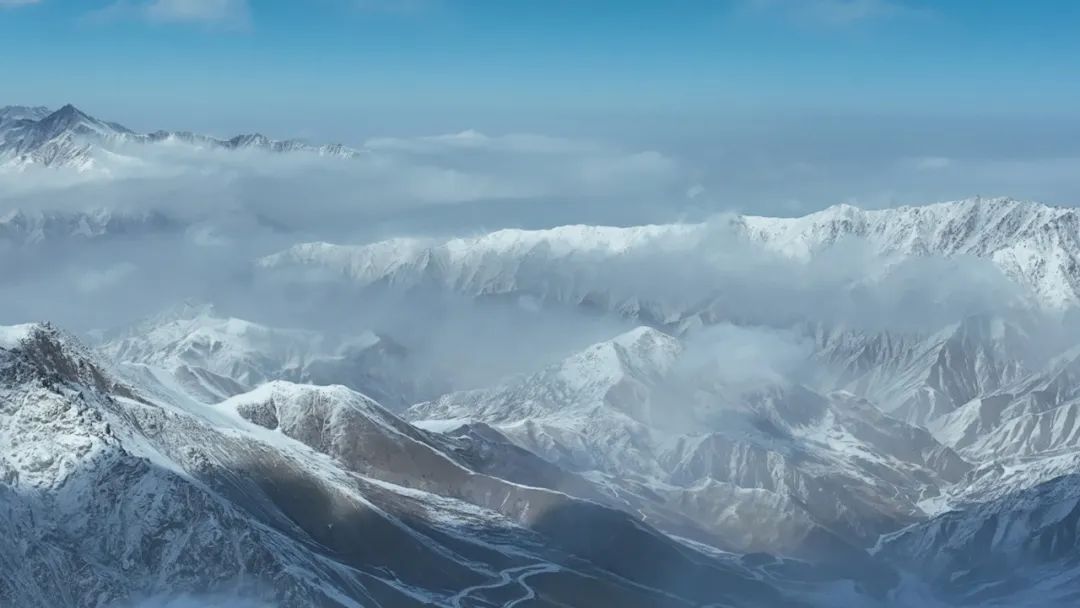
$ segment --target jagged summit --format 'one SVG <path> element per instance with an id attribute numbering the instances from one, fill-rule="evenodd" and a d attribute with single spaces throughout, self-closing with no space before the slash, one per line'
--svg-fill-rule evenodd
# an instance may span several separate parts
<path id="1" fill-rule="evenodd" d="M 7 354 L 0 358 L 0 384 L 35 379 L 48 387 L 60 383 L 73 387 L 86 386 L 102 392 L 110 391 L 118 395 L 131 396 L 131 391 L 111 376 L 99 362 L 93 352 L 76 337 L 48 322 L 41 322 L 10 326 L 0 326 L 0 354 Z"/>
<path id="2" fill-rule="evenodd" d="M 42 121 L 47 124 L 73 124 L 82 121 L 90 121 L 94 120 L 77 108 L 72 104 L 67 104 L 53 112 Z"/>
<path id="3" fill-rule="evenodd" d="M 227 140 L 186 132 L 156 131 L 149 133 L 137 133 L 117 123 L 102 120 L 89 115 L 71 103 L 53 111 L 43 107 L 8 106 L 0 110 L 0 165 L 65 167 L 88 171 L 98 168 L 95 160 L 105 152 L 116 154 L 116 147 L 125 144 L 153 144 L 163 142 L 181 142 L 204 147 L 211 147 L 229 150 L 254 149 L 277 153 L 304 152 L 327 156 L 346 158 L 357 156 L 359 152 L 339 144 L 317 146 L 294 140 L 275 140 L 258 133 L 238 135 Z"/>
<path id="4" fill-rule="evenodd" d="M 680 302 L 678 294 L 663 294 L 663 301 L 647 301 L 625 289 L 605 291 L 603 277 L 592 277 L 598 264 L 616 264 L 630 256 L 673 251 L 692 253 L 694 259 L 707 261 L 714 252 L 723 260 L 729 247 L 743 245 L 804 262 L 849 239 L 860 241 L 867 253 L 887 261 L 929 256 L 951 258 L 962 256 L 984 258 L 1019 286 L 1015 299 L 1056 310 L 1080 303 L 1080 211 L 1007 198 L 975 198 L 923 206 L 865 210 L 849 206 L 832 207 L 797 219 L 745 216 L 725 218 L 720 230 L 714 224 L 675 224 L 626 227 L 566 226 L 540 230 L 501 230 L 478 236 L 440 240 L 396 239 L 354 246 L 322 243 L 302 243 L 258 260 L 258 268 L 267 272 L 323 269 L 323 276 L 347 277 L 360 284 L 433 285 L 471 295 L 522 294 L 566 304 L 586 303 L 625 312 L 639 320 L 661 325 L 676 325 L 711 304 L 689 296 Z"/>
<path id="5" fill-rule="evenodd" d="M 99 120 L 81 111 L 73 105 L 68 104 L 37 121 L 34 130 L 40 138 L 49 138 L 56 137 L 66 132 L 84 136 L 114 137 L 118 135 L 132 133 L 129 129 L 118 124 Z"/>

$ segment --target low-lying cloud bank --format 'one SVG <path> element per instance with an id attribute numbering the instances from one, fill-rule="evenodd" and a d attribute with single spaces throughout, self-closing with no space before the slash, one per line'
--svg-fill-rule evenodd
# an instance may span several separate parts
<path id="1" fill-rule="evenodd" d="M 675 324 L 697 316 L 707 323 L 726 321 L 782 327 L 805 321 L 847 325 L 854 328 L 927 331 L 972 314 L 1009 315 L 1037 307 L 1035 298 L 989 260 L 970 256 L 901 256 L 882 254 L 865 240 L 845 237 L 805 258 L 795 258 L 747 236 L 737 216 L 719 216 L 704 224 L 656 226 L 630 229 L 571 227 L 539 232 L 505 231 L 464 239 L 400 241 L 353 247 L 304 246 L 263 259 L 259 272 L 269 280 L 291 285 L 353 284 L 360 288 L 389 281 L 400 288 L 421 285 L 469 295 L 524 295 L 551 303 L 591 306 L 661 324 Z"/>
<path id="2" fill-rule="evenodd" d="M 279 153 L 256 149 L 229 150 L 170 140 L 154 144 L 114 143 L 95 152 L 93 166 L 84 170 L 28 167 L 0 172 L 0 208 L 80 211 L 93 206 L 124 212 L 156 212 L 184 223 L 211 221 L 258 225 L 278 231 L 338 238 L 370 237 L 376 231 L 370 224 L 381 223 L 390 231 L 409 227 L 438 232 L 441 227 L 416 216 L 449 206 L 498 205 L 518 207 L 524 222 L 543 213 L 523 209 L 556 205 L 661 205 L 684 197 L 694 183 L 678 161 L 655 151 L 626 149 L 596 142 L 529 135 L 489 136 L 470 131 L 447 136 L 371 140 L 345 158 L 308 151 Z M 476 218 L 474 227 L 483 225 L 484 218 Z"/>
<path id="3" fill-rule="evenodd" d="M 49 319 L 79 332 L 121 326 L 188 298 L 214 302 L 226 313 L 274 325 L 343 332 L 367 330 L 381 331 L 427 354 L 432 366 L 454 360 L 464 384 L 477 384 L 508 373 L 524 371 L 644 321 L 689 333 L 696 322 L 763 327 L 768 333 L 802 322 L 840 324 L 864 330 L 929 332 L 969 315 L 1017 316 L 1032 312 L 1032 297 L 989 260 L 971 257 L 885 256 L 864 241 L 844 238 L 807 259 L 795 259 L 747 238 L 733 216 L 720 214 L 701 224 L 675 224 L 628 248 L 602 249 L 568 241 L 531 248 L 521 257 L 491 251 L 474 269 L 453 266 L 473 240 L 449 238 L 507 227 L 600 222 L 603 216 L 633 219 L 637 208 L 666 209 L 668 221 L 680 221 L 679 210 L 711 197 L 690 168 L 673 156 L 590 141 L 530 135 L 493 136 L 464 132 L 448 136 L 370 139 L 349 158 L 255 150 L 226 150 L 180 142 L 117 145 L 99 154 L 90 172 L 28 168 L 0 173 L 0 324 Z M 397 279 L 366 284 L 320 264 L 268 269 L 255 266 L 258 259 L 306 240 L 362 244 L 404 235 L 428 244 L 411 263 L 425 278 L 406 289 Z M 776 344 L 772 333 L 760 342 L 746 340 L 748 362 L 756 351 L 798 352 L 802 345 Z M 944 172 L 953 166 L 949 159 L 922 159 L 911 170 Z M 486 286 L 476 282 L 496 275 L 509 281 Z M 445 260 L 427 268 L 420 258 L 444 256 Z M 15 208 L 29 215 L 20 219 L 8 213 Z"/>

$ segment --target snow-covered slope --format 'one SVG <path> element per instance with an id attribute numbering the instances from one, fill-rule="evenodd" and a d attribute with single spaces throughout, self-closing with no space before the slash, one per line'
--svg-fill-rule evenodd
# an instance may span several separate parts
<path id="1" fill-rule="evenodd" d="M 815 326 L 811 330 L 815 343 L 814 359 L 821 368 L 822 383 L 830 389 L 843 389 L 869 398 L 892 415 L 915 425 L 924 426 L 978 397 L 991 394 L 1028 374 L 1024 361 L 1033 339 L 1022 326 L 1001 318 L 981 315 L 964 318 L 928 335 L 894 332 L 866 332 Z"/>
<path id="2" fill-rule="evenodd" d="M 109 123 L 90 117 L 71 105 L 67 105 L 42 117 L 40 108 L 5 107 L 0 113 L 4 118 L 0 123 L 0 161 L 15 165 L 38 164 L 48 166 L 68 166 L 84 171 L 94 167 L 93 140 L 107 143 L 121 139 L 132 133 L 116 123 Z"/>
<path id="3" fill-rule="evenodd" d="M 440 382 L 412 362 L 408 351 L 388 338 L 368 332 L 352 337 L 335 336 L 332 340 L 318 332 L 270 327 L 241 319 L 218 315 L 211 304 L 191 302 L 163 312 L 106 338 L 98 350 L 120 365 L 123 373 L 132 377 L 154 378 L 159 382 L 174 383 L 190 394 L 210 403 L 247 391 L 272 380 L 348 385 L 396 409 L 438 393 Z"/>
<path id="4" fill-rule="evenodd" d="M 869 543 L 880 533 L 922 515 L 917 503 L 965 473 L 969 465 L 922 430 L 887 417 L 870 404 L 849 394 L 820 395 L 802 386 L 784 383 L 749 388 L 719 385 L 708 369 L 687 368 L 680 356 L 684 348 L 677 339 L 653 329 L 640 328 L 590 348 L 536 374 L 512 378 L 497 387 L 451 394 L 413 407 L 405 414 L 420 425 L 443 429 L 472 419 L 489 424 L 522 446 L 568 468 L 622 483 L 641 483 L 737 549 L 803 552 L 808 539 L 823 531 L 855 544 Z"/>
<path id="5" fill-rule="evenodd" d="M 879 555 L 917 572 L 931 582 L 947 599 L 961 605 L 1024 607 L 1049 606 L 1058 607 L 1075 606 L 1080 588 L 1080 567 L 1076 564 L 1079 544 L 1077 521 L 1080 516 L 1080 487 L 1076 475 L 1066 475 L 1035 487 L 960 511 L 950 512 L 883 538 L 878 548 Z"/>
<path id="6" fill-rule="evenodd" d="M 162 369 L 172 375 L 188 390 L 213 402 L 257 386 L 271 379 L 297 374 L 309 357 L 316 356 L 320 350 L 321 336 L 309 332 L 273 329 L 235 318 L 221 318 L 214 316 L 212 306 L 200 306 L 177 310 L 176 314 L 159 316 L 141 324 L 102 346 L 101 350 L 115 361 Z"/>
<path id="7" fill-rule="evenodd" d="M 99 207 L 80 211 L 13 210 L 0 215 L 0 243 L 7 242 L 17 245 L 45 245 L 58 241 L 85 241 L 106 237 L 118 237 L 165 233 L 179 228 L 179 223 L 163 214 L 153 211 L 120 211 Z"/>
<path id="8" fill-rule="evenodd" d="M 770 253 L 803 262 L 846 240 L 859 239 L 875 255 L 894 260 L 919 256 L 973 256 L 989 260 L 1045 307 L 1055 308 L 1080 303 L 1080 215 L 1076 210 L 1008 199 L 970 199 L 917 207 L 864 210 L 842 204 L 801 218 L 727 217 L 708 224 L 681 224 L 620 228 L 571 225 L 547 230 L 502 230 L 485 235 L 439 241 L 400 239 L 359 246 L 346 246 L 317 243 L 301 244 L 261 260 L 258 265 L 266 271 L 286 272 L 291 269 L 324 270 L 325 276 L 348 279 L 363 284 L 386 283 L 401 286 L 431 284 L 473 295 L 527 293 L 547 300 L 598 305 L 637 316 L 640 320 L 670 323 L 707 311 L 724 290 L 722 285 L 710 285 L 705 273 L 700 290 L 667 298 L 633 291 L 632 281 L 617 290 L 596 269 L 630 255 L 645 260 L 680 252 L 707 265 L 715 252 L 718 256 L 717 277 L 727 277 L 720 269 L 729 258 L 721 254 L 733 247 L 759 255 Z"/>
<path id="9" fill-rule="evenodd" d="M 1074 348 L 1019 378 L 975 397 L 953 411 L 929 422 L 928 429 L 942 442 L 951 446 L 977 466 L 964 480 L 949 492 L 951 503 L 960 505 L 996 499 L 1062 475 L 1072 474 L 1080 462 L 1080 428 L 1076 425 L 1080 400 L 1077 391 L 1077 352 Z"/>
<path id="10" fill-rule="evenodd" d="M 798 605 L 799 600 L 778 588 L 825 594 L 830 584 L 797 580 L 783 563 L 770 561 L 754 566 L 679 543 L 620 512 L 555 491 L 513 483 L 469 468 L 471 444 L 418 431 L 367 399 L 344 388 L 273 383 L 214 406 L 117 381 L 75 340 L 49 326 L 27 326 L 0 331 L 0 494 L 0 603 L 21 606 L 105 606 L 147 597 L 245 591 L 279 606 L 482 606 L 526 601 L 535 606 L 598 605 L 681 607 L 709 603 L 744 606 Z"/>
<path id="11" fill-rule="evenodd" d="M 856 237 L 864 239 L 881 253 L 908 255 L 970 255 L 989 259 L 1020 284 L 1031 289 L 1048 307 L 1077 304 L 1080 287 L 1077 260 L 1080 255 L 1080 215 L 1075 208 L 1054 207 L 1006 198 L 974 198 L 959 201 L 875 210 L 864 210 L 847 205 L 839 205 L 801 218 L 787 219 L 748 217 L 741 219 L 749 235 L 775 249 L 797 257 L 807 257 L 842 239 Z"/>

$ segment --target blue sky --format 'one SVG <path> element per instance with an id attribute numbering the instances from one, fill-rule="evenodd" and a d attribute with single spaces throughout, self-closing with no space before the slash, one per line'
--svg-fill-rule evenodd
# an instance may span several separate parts
<path id="1" fill-rule="evenodd" d="M 316 136 L 336 118 L 363 113 L 376 133 L 380 122 L 396 132 L 411 125 L 416 129 L 505 128 L 546 124 L 690 117 L 711 120 L 728 115 L 802 116 L 808 113 L 917 116 L 984 115 L 1077 117 L 1080 98 L 1080 3 L 1068 1 L 988 2 L 977 0 L 721 0 L 706 1 L 494 0 L 0 0 L 0 50 L 5 58 L 4 102 L 58 104 L 70 100 L 95 112 L 143 125 L 206 128 L 310 129 Z"/>
<path id="2" fill-rule="evenodd" d="M 490 134 L 523 132 L 609 141 L 630 149 L 655 149 L 686 167 L 717 196 L 763 212 L 797 213 L 843 200 L 873 205 L 919 202 L 986 192 L 1077 205 L 1080 195 L 1080 2 L 1061 0 L 1023 2 L 978 0 L 63 0 L 0 0 L 1 104 L 75 104 L 93 114 L 142 130 L 186 129 L 222 135 L 256 131 L 275 136 L 355 144 L 375 136 L 409 136 L 475 129 Z"/>

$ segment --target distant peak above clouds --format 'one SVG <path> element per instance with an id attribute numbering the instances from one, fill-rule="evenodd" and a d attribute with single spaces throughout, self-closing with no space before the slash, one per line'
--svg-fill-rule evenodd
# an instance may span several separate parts
<path id="1" fill-rule="evenodd" d="M 101 120 L 88 114 L 70 103 L 54 111 L 44 107 L 8 106 L 0 108 L 0 168 L 39 166 L 55 168 L 74 168 L 84 172 L 98 168 L 98 158 L 122 145 L 179 142 L 209 148 L 228 150 L 255 149 L 278 153 L 283 152 L 305 152 L 346 158 L 356 156 L 359 152 L 338 144 L 319 146 L 311 145 L 299 140 L 275 140 L 258 133 L 238 135 L 228 139 L 190 133 L 158 130 L 150 133 L 138 133 L 118 123 Z"/>
<path id="2" fill-rule="evenodd" d="M 507 213 L 551 216 L 539 209 L 587 209 L 638 210 L 685 201 L 697 180 L 695 172 L 676 157 L 650 149 L 628 148 L 615 142 L 514 132 L 485 134 L 467 130 L 457 134 L 368 139 L 352 147 L 338 143 L 317 145 L 296 139 L 276 139 L 257 132 L 224 137 L 174 130 L 136 131 L 68 105 L 56 110 L 14 106 L 0 109 L 0 207 L 10 200 L 13 207 L 32 209 L 80 209 L 90 204 L 142 209 L 151 208 L 186 217 L 257 216 L 256 224 L 306 230 L 323 238 L 393 216 L 417 223 L 438 223 L 440 218 L 420 219 L 414 209 L 468 203 L 500 205 Z M 508 201 L 529 201 L 536 212 L 523 205 L 511 210 Z M 455 216 L 452 222 L 474 221 L 465 214 Z M 693 195 L 701 199 L 701 187 Z"/>
<path id="3" fill-rule="evenodd" d="M 356 246 L 341 246 L 322 243 L 300 244 L 260 260 L 261 270 L 305 277 L 347 277 L 360 284 L 435 285 L 468 294 L 525 294 L 566 303 L 598 303 L 662 325 L 685 322 L 688 316 L 708 313 L 712 297 L 726 302 L 723 292 L 762 287 L 758 274 L 788 276 L 793 282 L 781 291 L 791 297 L 816 269 L 838 289 L 889 289 L 879 294 L 890 303 L 917 288 L 926 302 L 988 305 L 983 295 L 995 294 L 997 306 L 1029 294 L 1044 307 L 1063 310 L 1080 302 L 1080 211 L 1007 198 L 973 198 L 930 205 L 868 210 L 842 204 L 798 218 L 727 216 L 702 224 L 674 224 L 628 227 L 566 226 L 543 230 L 501 230 L 474 237 L 428 242 L 394 240 Z M 956 271 L 966 261 L 976 265 L 965 289 L 929 281 L 922 275 Z M 881 259 L 881 276 L 871 276 L 850 257 Z M 851 243 L 851 255 L 829 254 Z M 670 291 L 655 287 L 677 281 Z M 672 301 L 669 291 L 680 294 L 680 301 Z"/>

